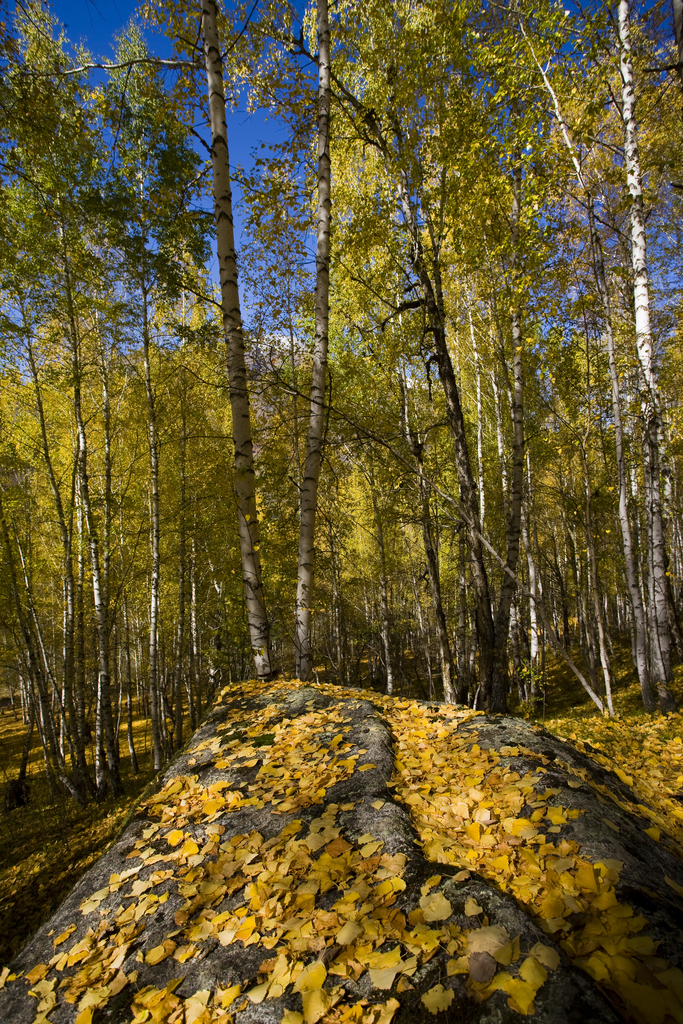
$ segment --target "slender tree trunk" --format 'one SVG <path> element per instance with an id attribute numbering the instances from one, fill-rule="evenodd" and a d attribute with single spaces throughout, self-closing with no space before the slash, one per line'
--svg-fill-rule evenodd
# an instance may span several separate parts
<path id="1" fill-rule="evenodd" d="M 381 622 L 381 633 L 385 664 L 386 676 L 386 693 L 390 696 L 393 692 L 393 686 L 394 682 L 390 640 L 390 627 L 386 562 L 386 556 L 383 529 L 373 481 L 369 479 L 371 496 L 373 507 L 380 565 L 380 600 Z"/>
<path id="2" fill-rule="evenodd" d="M 592 598 L 593 610 L 598 637 L 598 646 L 605 687 L 605 697 L 610 717 L 614 717 L 614 711 L 612 699 L 611 671 L 606 644 L 603 617 L 598 588 L 597 561 L 592 526 L 592 500 L 591 487 L 588 463 L 584 444 L 581 448 L 584 476 L 586 531 L 586 538 L 589 574 L 589 587 Z"/>
<path id="3" fill-rule="evenodd" d="M 57 514 L 63 549 L 64 589 L 65 597 L 64 624 L 63 671 L 63 700 L 74 750 L 76 783 L 86 793 L 93 791 L 85 755 L 84 737 L 79 725 L 76 705 L 74 701 L 75 675 L 75 655 L 76 595 L 73 568 L 73 513 L 79 454 L 75 454 L 71 483 L 69 515 L 67 517 L 53 464 L 47 434 L 47 427 L 40 383 L 30 334 L 27 338 L 27 355 L 36 394 L 36 405 L 40 425 L 43 454 Z"/>
<path id="4" fill-rule="evenodd" d="M 207 77 L 212 153 L 214 204 L 224 330 L 226 342 L 234 450 L 235 486 L 245 602 L 256 673 L 259 678 L 269 678 L 273 673 L 269 625 L 262 586 L 258 521 L 255 493 L 255 479 L 250 418 L 250 406 L 234 242 L 230 172 L 221 50 L 218 36 L 215 0 L 201 0 L 201 11 L 204 59 Z"/>
<path id="5" fill-rule="evenodd" d="M 179 545 L 178 591 L 178 612 L 176 642 L 176 655 L 174 671 L 175 721 L 175 745 L 178 750 L 183 746 L 182 681 L 183 657 L 185 638 L 185 586 L 186 564 L 186 527 L 185 510 L 186 488 L 186 460 L 187 432 L 184 399 L 181 399 L 181 427 L 180 472 Z"/>
<path id="6" fill-rule="evenodd" d="M 511 225 L 513 256 L 513 272 L 511 306 L 512 376 L 510 395 L 513 434 L 511 478 L 506 525 L 506 571 L 503 576 L 495 623 L 495 642 L 492 690 L 489 705 L 490 711 L 505 712 L 508 683 L 508 664 L 507 645 L 510 627 L 510 613 L 515 591 L 522 529 L 524 462 L 524 386 L 522 352 L 522 329 L 520 303 L 518 294 L 519 234 L 519 223 L 521 211 L 521 168 L 517 163 L 513 175 L 513 203 Z M 499 324 L 500 356 L 505 368 L 505 356 Z M 502 437 L 499 441 L 499 457 L 501 445 Z"/>
<path id="7" fill-rule="evenodd" d="M 196 562 L 195 539 L 194 534 L 191 541 L 191 548 L 189 568 L 190 574 L 190 645 L 189 649 L 190 669 L 190 678 L 194 684 L 196 722 L 198 723 L 201 718 L 201 669 L 199 657 L 199 638 L 197 622 L 197 599 L 195 566 Z M 191 723 L 194 730 L 196 723 Z"/>
<path id="8" fill-rule="evenodd" d="M 472 675 L 468 659 L 467 638 L 468 609 L 467 602 L 465 538 L 465 528 L 462 524 L 458 529 L 459 573 L 458 600 L 458 627 L 456 637 L 456 657 L 458 677 L 457 694 L 458 703 L 469 704 L 469 691 Z"/>
<path id="9" fill-rule="evenodd" d="M 132 673 L 130 646 L 130 630 L 127 600 L 124 592 L 122 599 L 125 645 L 126 673 L 126 699 L 127 721 L 127 740 L 132 771 L 135 776 L 139 773 L 139 767 L 134 742 L 133 722 Z"/>
<path id="10" fill-rule="evenodd" d="M 628 188 L 631 196 L 631 240 L 635 318 L 636 345 L 644 387 L 646 447 L 645 474 L 646 511 L 650 546 L 650 563 L 652 578 L 649 614 L 651 671 L 658 694 L 660 710 L 664 712 L 675 710 L 676 704 L 669 688 L 672 678 L 667 599 L 667 561 L 665 547 L 665 530 L 661 496 L 659 449 L 662 425 L 661 404 L 654 371 L 652 338 L 650 320 L 648 267 L 647 262 L 645 221 L 639 156 L 631 48 L 629 0 L 619 0 L 618 17 L 622 87 L 622 115 L 625 138 L 624 149 Z"/>
<path id="11" fill-rule="evenodd" d="M 159 693 L 158 662 L 159 601 L 160 579 L 159 452 L 156 418 L 156 401 L 151 372 L 148 291 L 143 280 L 141 284 L 143 357 L 148 419 L 148 436 L 150 459 L 150 527 L 151 555 L 149 653 L 149 683 L 153 761 L 154 770 L 158 772 L 162 768 L 164 757 L 162 741 L 162 721 L 163 711 L 160 707 Z"/>
<path id="12" fill-rule="evenodd" d="M 644 705 L 647 711 L 656 710 L 656 701 L 650 677 L 647 647 L 647 625 L 634 553 L 628 502 L 628 483 L 625 458 L 624 433 L 622 418 L 620 388 L 613 331 L 610 298 L 605 271 L 602 246 L 595 222 L 592 195 L 587 193 L 587 206 L 595 277 L 603 308 L 605 335 L 608 357 L 615 439 L 619 500 L 618 515 L 621 532 L 627 585 L 634 625 L 634 659 Z"/>
<path id="13" fill-rule="evenodd" d="M 24 646 L 23 654 L 28 670 L 29 679 L 35 682 L 38 691 L 40 715 L 42 723 L 41 738 L 43 744 L 48 781 L 52 787 L 55 775 L 73 798 L 83 805 L 83 796 L 79 788 L 67 777 L 64 761 L 61 755 L 58 738 L 51 710 L 44 672 L 36 648 L 34 635 L 22 605 L 19 589 L 14 555 L 2 498 L 0 490 L 0 527 L 10 585 L 10 589 L 19 628 Z"/>
<path id="14" fill-rule="evenodd" d="M 479 513 L 481 529 L 485 530 L 485 488 L 483 454 L 483 419 L 481 373 L 481 367 L 472 314 L 471 304 L 474 296 L 470 296 L 470 305 L 468 305 L 468 313 L 471 341 L 473 349 L 475 365 L 476 385 L 477 431 L 477 454 L 479 497 Z"/>
<path id="15" fill-rule="evenodd" d="M 318 98 L 318 192 L 315 301 L 315 328 L 308 439 L 304 476 L 300 494 L 300 524 L 295 626 L 296 674 L 301 679 L 307 680 L 312 669 L 310 617 L 315 555 L 315 522 L 323 443 L 325 389 L 328 346 L 331 193 L 331 170 L 329 140 L 330 82 L 330 41 L 327 0 L 317 0 L 318 71 L 319 75 Z"/>
<path id="16" fill-rule="evenodd" d="M 97 710 L 98 731 L 104 736 L 109 782 L 114 798 L 123 792 L 119 768 L 119 761 L 115 741 L 110 689 L 109 640 L 109 614 L 102 574 L 99 535 L 91 503 L 87 464 L 87 441 L 81 406 L 81 388 L 80 343 L 76 322 L 68 257 L 65 248 L 64 259 L 65 278 L 72 357 L 74 409 L 79 449 L 79 474 L 80 496 L 89 536 L 92 569 L 93 591 L 97 629 L 99 667 L 98 671 Z M 105 787 L 105 769 L 96 746 L 96 784 L 100 795 Z"/>
<path id="17" fill-rule="evenodd" d="M 432 531 L 429 495 L 429 486 L 424 473 L 423 446 L 411 425 L 407 389 L 405 379 L 401 376 L 400 381 L 403 403 L 403 415 L 405 435 L 416 465 L 420 495 L 422 532 L 433 608 L 434 612 L 442 673 L 443 696 L 444 702 L 453 703 L 455 699 L 453 680 L 453 662 L 442 598 L 437 551 Z"/>
<path id="18" fill-rule="evenodd" d="M 28 718 L 27 729 L 22 750 L 22 756 L 17 781 L 20 785 L 25 781 L 27 772 L 31 745 L 35 722 L 35 706 L 31 695 L 29 694 L 28 687 L 26 687 L 28 698 Z"/>

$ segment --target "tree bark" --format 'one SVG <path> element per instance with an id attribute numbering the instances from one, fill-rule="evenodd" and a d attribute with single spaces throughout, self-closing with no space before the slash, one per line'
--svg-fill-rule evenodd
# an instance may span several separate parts
<path id="1" fill-rule="evenodd" d="M 614 424 L 618 490 L 619 494 L 618 515 L 621 530 L 626 578 L 634 625 L 634 658 L 644 706 L 650 713 L 656 710 L 656 701 L 650 677 L 647 644 L 647 626 L 632 538 L 628 499 L 628 483 L 626 469 L 623 422 L 622 418 L 620 389 L 612 322 L 611 303 L 605 270 L 602 246 L 595 222 L 592 196 L 589 191 L 587 195 L 587 208 L 592 250 L 594 273 L 603 308 L 605 336 L 607 348 Z"/>
<path id="2" fill-rule="evenodd" d="M 310 614 L 315 558 L 315 522 L 323 443 L 325 389 L 328 346 L 330 231 L 331 207 L 331 172 L 329 140 L 330 82 L 330 41 L 327 0 L 317 0 L 318 72 L 318 190 L 315 305 L 315 330 L 308 439 L 303 482 L 300 493 L 300 524 L 295 625 L 296 675 L 304 681 L 309 678 L 312 668 Z"/>
<path id="3" fill-rule="evenodd" d="M 150 522 L 151 560 L 149 639 L 149 683 L 151 727 L 154 771 L 159 771 L 163 765 L 164 755 L 162 737 L 162 710 L 160 706 L 158 668 L 158 638 L 160 570 L 159 451 L 156 420 L 156 400 L 151 374 L 149 321 L 148 314 L 148 293 L 144 280 L 141 284 L 143 357 L 148 419 L 148 439 L 150 459 Z"/>
<path id="4" fill-rule="evenodd" d="M 27 338 L 27 353 L 29 365 L 34 383 L 44 459 L 53 496 L 62 540 L 65 597 L 63 663 L 63 702 L 68 718 L 68 723 L 75 754 L 75 774 L 77 783 L 85 793 L 92 793 L 92 785 L 85 756 L 84 738 L 79 725 L 76 705 L 74 701 L 75 665 L 76 590 L 73 568 L 73 511 L 79 454 L 75 454 L 71 486 L 71 506 L 67 517 L 52 460 L 47 433 L 47 427 L 39 376 L 30 334 Z"/>
<path id="5" fill-rule="evenodd" d="M 204 61 L 207 77 L 209 111 L 212 145 L 213 190 L 224 331 L 226 343 L 234 451 L 235 489 L 245 603 L 256 673 L 259 678 L 269 678 L 273 672 L 270 638 L 270 628 L 262 586 L 258 519 L 255 494 L 255 481 L 248 384 L 235 252 L 227 128 L 221 51 L 217 28 L 217 13 L 215 0 L 201 0 L 201 11 Z"/>
<path id="6" fill-rule="evenodd" d="M 667 561 L 665 547 L 665 530 L 661 496 L 659 449 L 662 424 L 661 403 L 654 372 L 649 300 L 649 288 L 645 222 L 638 143 L 631 47 L 629 0 L 619 0 L 618 19 L 622 89 L 622 117 L 624 128 L 624 149 L 628 189 L 631 196 L 631 240 L 636 346 L 644 387 L 645 432 L 646 436 L 645 485 L 652 581 L 648 614 L 650 629 L 650 652 L 652 677 L 658 693 L 660 710 L 664 712 L 675 710 L 676 703 L 668 687 L 672 680 L 667 599 Z"/>
<path id="7" fill-rule="evenodd" d="M 451 703 L 455 702 L 453 662 L 441 592 L 437 550 L 432 532 L 430 510 L 430 489 L 424 473 L 423 446 L 411 425 L 406 383 L 403 376 L 400 381 L 403 403 L 403 415 L 405 435 L 416 465 L 421 506 L 420 513 L 424 548 L 427 564 L 429 582 L 436 627 L 442 673 L 443 697 L 445 702 Z"/>
<path id="8" fill-rule="evenodd" d="M 81 406 L 81 388 L 80 343 L 76 322 L 68 257 L 65 250 L 64 263 L 68 319 L 72 361 L 74 410 L 79 448 L 79 474 L 80 496 L 89 537 L 98 645 L 97 729 L 104 737 L 109 782 L 114 798 L 123 792 L 119 768 L 118 752 L 116 748 L 110 693 L 109 614 L 103 582 L 99 535 L 92 507 L 90 496 L 87 462 L 87 440 Z M 104 768 L 96 745 L 96 783 L 98 792 L 102 794 L 106 781 Z"/>
<path id="9" fill-rule="evenodd" d="M 186 489 L 186 464 L 187 430 L 184 397 L 181 397 L 180 479 L 179 535 L 178 592 L 178 613 L 176 637 L 176 652 L 174 672 L 175 722 L 175 743 L 177 751 L 183 746 L 182 681 L 183 656 L 185 637 L 185 587 L 186 565 L 186 526 L 185 511 Z"/>

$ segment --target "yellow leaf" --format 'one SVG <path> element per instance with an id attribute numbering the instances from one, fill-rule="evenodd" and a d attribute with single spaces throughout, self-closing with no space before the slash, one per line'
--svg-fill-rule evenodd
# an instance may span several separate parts
<path id="1" fill-rule="evenodd" d="M 598 893 L 599 891 L 598 881 L 596 875 L 595 869 L 592 864 L 582 863 L 577 867 L 575 876 L 577 884 L 583 889 Z"/>
<path id="2" fill-rule="evenodd" d="M 565 904 L 562 895 L 556 892 L 552 892 L 541 902 L 540 913 L 544 920 L 552 920 L 556 918 L 561 917 L 565 909 Z"/>
<path id="3" fill-rule="evenodd" d="M 341 945 L 347 945 L 354 941 L 362 933 L 363 929 L 361 926 L 349 920 L 340 930 L 336 937 L 336 942 Z"/>
<path id="4" fill-rule="evenodd" d="M 505 991 L 509 995 L 508 1006 L 525 1016 L 533 1013 L 533 1003 L 536 991 L 529 983 L 513 977 L 508 972 L 501 972 L 491 982 L 486 991 L 491 992 L 498 990 Z"/>
<path id="5" fill-rule="evenodd" d="M 241 985 L 237 984 L 223 990 L 220 994 L 220 1002 L 223 1009 L 227 1009 L 233 1004 L 235 1000 L 241 993 L 242 989 Z"/>
<path id="6" fill-rule="evenodd" d="M 399 945 L 384 953 L 380 953 L 375 951 L 362 955 L 358 949 L 356 951 L 356 959 L 368 967 L 374 969 L 400 968 L 401 964 L 401 950 Z"/>
<path id="7" fill-rule="evenodd" d="M 374 1020 L 374 1024 L 389 1024 L 400 1005 L 399 1001 L 394 998 L 392 998 L 384 1004 L 380 1004 L 378 1008 L 380 1011 L 379 1015 Z"/>
<path id="8" fill-rule="evenodd" d="M 303 992 L 302 996 L 304 1024 L 315 1024 L 341 999 L 344 989 L 327 990 L 320 988 Z"/>
<path id="9" fill-rule="evenodd" d="M 390 989 L 395 979 L 396 975 L 400 970 L 400 965 L 396 967 L 390 967 L 378 970 L 374 969 L 369 970 L 370 979 L 373 986 L 380 989 Z"/>
<path id="10" fill-rule="evenodd" d="M 246 997 L 254 1004 L 260 1004 L 266 996 L 270 982 L 269 980 L 257 986 L 245 993 Z"/>
<path id="11" fill-rule="evenodd" d="M 361 849 L 361 856 L 364 858 L 369 858 L 375 853 L 384 845 L 384 841 L 379 840 L 365 845 Z"/>
<path id="12" fill-rule="evenodd" d="M 452 915 L 452 904 L 440 893 L 432 893 L 421 898 L 419 904 L 424 913 L 424 919 L 428 922 L 444 920 Z"/>
<path id="13" fill-rule="evenodd" d="M 93 1007 L 87 1007 L 79 1013 L 75 1019 L 74 1024 L 92 1024 L 93 1011 Z"/>
<path id="14" fill-rule="evenodd" d="M 547 973 L 545 969 L 535 957 L 527 957 L 520 966 L 519 971 L 520 977 L 531 985 L 534 989 L 538 990 L 543 985 L 547 979 Z"/>
<path id="15" fill-rule="evenodd" d="M 220 808 L 224 806 L 224 801 L 220 798 L 216 798 L 205 801 L 202 809 L 204 814 L 208 817 L 213 816 Z"/>
<path id="16" fill-rule="evenodd" d="M 181 856 L 186 857 L 193 856 L 198 853 L 199 849 L 198 845 L 192 839 L 188 839 L 184 844 L 181 850 Z"/>
<path id="17" fill-rule="evenodd" d="M 487 952 L 493 955 L 499 949 L 509 940 L 509 935 L 506 929 L 501 926 L 487 926 L 467 932 L 468 949 L 470 953 L 477 952 Z"/>
<path id="18" fill-rule="evenodd" d="M 49 970 L 49 965 L 45 964 L 39 964 L 26 973 L 26 978 L 32 985 L 44 978 L 47 974 Z"/>
<path id="19" fill-rule="evenodd" d="M 661 835 L 661 833 L 659 829 L 655 827 L 651 827 L 643 831 L 655 841 L 659 842 Z"/>
<path id="20" fill-rule="evenodd" d="M 166 840 L 170 846 L 176 847 L 183 840 L 184 834 L 181 830 L 174 830 L 166 836 Z"/>
<path id="21" fill-rule="evenodd" d="M 683 887 L 678 884 L 667 875 L 665 875 L 665 881 L 667 885 L 668 885 L 681 896 L 683 896 Z"/>
<path id="22" fill-rule="evenodd" d="M 518 960 L 520 956 L 520 937 L 518 936 L 501 947 L 492 954 L 495 960 L 503 966 L 508 966 Z"/>
<path id="23" fill-rule="evenodd" d="M 385 802 L 385 801 L 379 799 L 374 801 L 371 804 L 372 807 L 378 810 L 380 809 L 384 806 Z"/>
<path id="24" fill-rule="evenodd" d="M 145 957 L 145 962 L 152 965 L 155 965 L 161 962 L 173 953 L 176 947 L 175 941 L 166 939 L 164 943 L 157 946 L 148 951 Z"/>
<path id="25" fill-rule="evenodd" d="M 454 996 L 454 991 L 452 988 L 446 989 L 439 983 L 421 996 L 421 1001 L 430 1012 L 435 1015 L 440 1012 L 446 1010 L 452 1003 Z"/>
<path id="26" fill-rule="evenodd" d="M 540 942 L 534 945 L 529 951 L 529 954 L 534 957 L 546 968 L 550 970 L 555 970 L 558 966 L 560 962 L 560 956 L 556 950 Z"/>
<path id="27" fill-rule="evenodd" d="M 320 961 L 315 961 L 304 969 L 294 985 L 294 990 L 302 993 L 317 989 L 321 989 L 327 976 L 327 972 L 324 964 Z"/>
<path id="28" fill-rule="evenodd" d="M 281 1019 L 281 1024 L 303 1024 L 304 1019 L 303 1016 L 300 1012 L 292 1010 L 285 1010 Z"/>
<path id="29" fill-rule="evenodd" d="M 245 918 L 235 935 L 235 939 L 245 942 L 250 938 L 256 927 L 256 917 L 252 915 Z"/>
<path id="30" fill-rule="evenodd" d="M 61 933 L 58 937 L 53 940 L 54 947 L 56 947 L 62 943 L 76 930 L 76 925 L 71 923 L 64 932 Z"/>
<path id="31" fill-rule="evenodd" d="M 474 898 L 470 897 L 465 901 L 464 911 L 465 915 L 469 917 L 478 915 L 483 912 L 483 908 L 478 904 Z"/>

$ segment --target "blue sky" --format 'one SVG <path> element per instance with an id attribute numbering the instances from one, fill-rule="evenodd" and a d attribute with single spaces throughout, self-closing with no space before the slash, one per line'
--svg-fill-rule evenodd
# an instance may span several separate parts
<path id="1" fill-rule="evenodd" d="M 138 3 L 133 0 L 52 0 L 53 11 L 61 23 L 66 26 L 66 34 L 73 43 L 83 43 L 95 57 L 111 59 L 114 53 L 115 37 L 126 25 L 135 12 Z M 268 122 L 262 114 L 247 115 L 244 111 L 228 113 L 228 121 L 231 162 L 247 166 L 251 163 L 250 150 L 262 141 L 274 140 L 278 134 L 276 125 Z M 150 45 L 154 52 L 162 56 L 169 46 L 160 34 L 149 39 Z"/>

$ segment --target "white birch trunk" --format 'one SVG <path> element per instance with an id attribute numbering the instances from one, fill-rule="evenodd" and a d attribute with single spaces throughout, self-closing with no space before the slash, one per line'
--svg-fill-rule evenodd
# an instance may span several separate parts
<path id="1" fill-rule="evenodd" d="M 143 282 L 141 286 L 142 298 L 143 357 L 148 416 L 148 438 L 150 458 L 151 572 L 150 589 L 149 674 L 150 710 L 154 771 L 160 770 L 163 764 L 163 757 L 161 720 L 163 713 L 159 699 L 158 660 L 158 632 L 159 610 L 160 568 L 159 476 L 159 454 L 156 421 L 156 405 L 151 373 L 147 292 Z"/>
<path id="2" fill-rule="evenodd" d="M 631 239 L 636 345 L 644 386 L 647 457 L 645 461 L 646 473 L 646 496 L 650 546 L 650 562 L 652 577 L 649 614 L 650 628 L 650 650 L 652 677 L 658 692 L 661 712 L 673 711 L 676 705 L 668 686 L 672 680 L 668 615 L 665 539 L 661 494 L 659 455 L 662 416 L 660 399 L 655 378 L 649 300 L 649 286 L 642 184 L 639 156 L 631 46 L 629 0 L 619 0 L 618 17 L 622 87 L 622 116 L 624 128 L 624 149 L 628 189 L 631 196 Z"/>
<path id="3" fill-rule="evenodd" d="M 476 381 L 477 431 L 478 482 L 479 490 L 479 507 L 480 527 L 483 533 L 485 528 L 485 496 L 483 454 L 483 421 L 481 375 L 481 367 L 474 327 L 471 306 L 468 306 L 468 313 L 471 341 L 474 354 Z"/>

